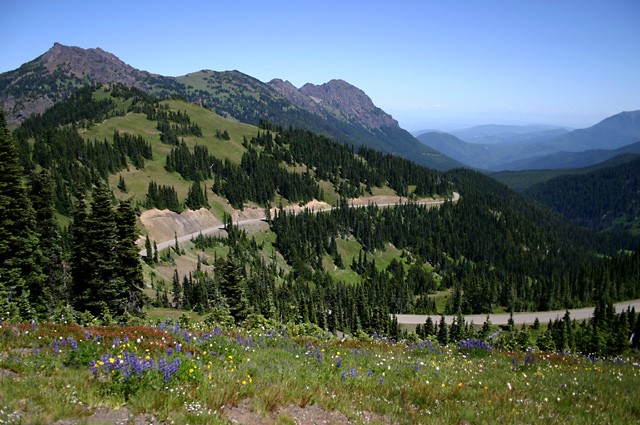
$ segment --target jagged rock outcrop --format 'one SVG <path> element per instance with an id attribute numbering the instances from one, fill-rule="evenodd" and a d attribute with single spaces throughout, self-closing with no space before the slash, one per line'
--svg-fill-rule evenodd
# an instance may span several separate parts
<path id="1" fill-rule="evenodd" d="M 370 98 L 360 89 L 342 80 L 335 79 L 321 85 L 316 85 L 308 83 L 298 90 L 289 82 L 276 79 L 267 84 L 300 108 L 322 116 L 331 116 L 354 123 L 358 123 L 370 128 L 375 129 L 386 126 L 398 126 L 398 122 L 380 108 L 376 107 Z"/>

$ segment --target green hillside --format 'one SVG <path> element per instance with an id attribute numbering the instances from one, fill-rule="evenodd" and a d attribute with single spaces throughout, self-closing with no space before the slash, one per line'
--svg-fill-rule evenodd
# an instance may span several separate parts
<path id="1" fill-rule="evenodd" d="M 575 175 L 562 175 L 530 187 L 522 193 L 550 206 L 561 213 L 575 224 L 599 230 L 608 229 L 620 231 L 628 231 L 635 234 L 640 234 L 640 159 L 636 158 L 625 163 Z"/>
<path id="2" fill-rule="evenodd" d="M 121 85 L 82 88 L 75 96 L 30 119 L 14 132 L 18 160 L 24 167 L 28 182 L 36 177 L 51 192 L 31 191 L 41 210 L 66 216 L 70 226 L 43 242 L 46 281 L 39 272 L 32 278 L 44 285 L 41 292 L 22 292 L 25 303 L 41 306 L 43 296 L 52 307 L 37 314 L 63 307 L 67 297 L 74 311 L 97 315 L 139 314 L 150 306 L 229 315 L 238 323 L 253 313 L 285 323 L 311 323 L 334 332 L 393 333 L 391 314 L 466 313 L 552 309 L 588 305 L 605 296 L 615 300 L 640 297 L 638 283 L 624 271 L 637 266 L 638 257 L 620 253 L 636 250 L 639 239 L 593 233 L 571 226 L 562 217 L 514 193 L 487 176 L 464 169 L 441 173 L 401 158 L 364 147 L 357 149 L 304 129 L 284 128 L 261 119 L 257 128 L 228 119 L 174 96 L 162 101 Z M 177 246 L 157 249 L 153 246 L 181 235 L 159 230 L 167 222 L 147 218 L 154 208 L 186 213 L 170 217 L 182 225 L 198 226 L 192 211 L 204 211 L 210 223 L 224 223 L 225 230 L 179 242 Z M 408 204 L 380 207 L 351 208 L 347 199 L 362 198 L 364 206 L 375 196 L 386 196 L 387 203 L 396 204 L 401 196 Z M 337 208 L 322 214 L 284 210 L 312 202 L 327 201 Z M 147 254 L 144 265 L 139 263 L 139 247 L 133 246 L 136 219 Z M 269 207 L 268 220 L 245 227 L 232 225 L 242 218 L 262 218 Z M 442 199 L 440 205 L 424 205 L 419 200 Z M 70 275 L 74 283 L 69 294 L 63 277 Z M 458 202 L 444 202 L 456 191 L 462 196 Z M 616 285 L 601 276 L 617 276 Z M 72 270 L 62 268 L 60 257 Z"/>
<path id="3" fill-rule="evenodd" d="M 638 158 L 638 154 L 628 153 L 623 153 L 605 161 L 587 167 L 564 169 L 548 169 L 534 170 L 512 171 L 505 171 L 488 173 L 488 175 L 513 189 L 514 190 L 520 192 L 530 187 L 540 183 L 544 183 L 556 177 L 564 175 L 576 175 L 588 173 L 593 171 L 626 163 L 634 159 Z"/>

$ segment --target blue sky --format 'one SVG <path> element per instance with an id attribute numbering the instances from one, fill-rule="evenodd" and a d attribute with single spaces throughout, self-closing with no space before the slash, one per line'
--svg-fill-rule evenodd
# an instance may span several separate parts
<path id="1" fill-rule="evenodd" d="M 542 123 L 585 128 L 621 111 L 640 109 L 640 1 L 561 0 L 393 1 L 262 1 L 142 2 L 118 0 L 107 2 L 4 0 L 0 6 L 0 72 L 12 70 L 46 52 L 55 42 L 86 48 L 100 47 L 136 68 L 168 76 L 178 76 L 203 69 L 238 70 L 265 82 L 275 78 L 290 80 L 297 88 L 308 82 L 319 84 L 340 78 L 364 90 L 378 106 L 394 116 L 409 131 L 430 128 L 447 130 L 481 124 L 521 124 Z"/>

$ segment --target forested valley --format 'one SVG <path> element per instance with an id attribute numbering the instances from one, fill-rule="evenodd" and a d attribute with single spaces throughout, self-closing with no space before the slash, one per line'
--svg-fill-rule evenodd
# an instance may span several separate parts
<path id="1" fill-rule="evenodd" d="M 151 307 L 196 311 L 210 320 L 228 322 L 262 321 L 307 327 L 310 333 L 341 332 L 363 338 L 376 333 L 397 339 L 403 336 L 393 314 L 459 314 L 548 310 L 598 305 L 603 316 L 577 330 L 576 323 L 550 324 L 546 344 L 557 348 L 594 346 L 602 351 L 614 346 L 593 337 L 621 327 L 629 337 L 637 325 L 634 312 L 617 319 L 609 311 L 612 302 L 640 297 L 640 238 L 627 233 L 598 232 L 576 227 L 559 214 L 516 193 L 487 176 L 464 168 L 441 173 L 389 154 L 343 144 L 303 129 L 282 126 L 262 119 L 251 136 L 237 136 L 232 127 L 211 129 L 189 109 L 213 117 L 213 113 L 176 97 L 159 100 L 140 91 L 115 84 L 108 86 L 89 86 L 40 115 L 28 119 L 11 134 L 1 118 L 0 187 L 3 238 L 0 247 L 0 308 L 2 320 L 73 321 L 84 324 L 94 320 L 130 322 L 143 319 Z M 217 212 L 225 220 L 225 231 L 213 236 L 197 236 L 187 246 L 177 244 L 159 252 L 146 237 L 147 256 L 142 262 L 137 241 L 145 233 L 136 217 L 149 208 L 169 209 L 176 212 L 206 208 Z M 224 208 L 242 210 L 250 205 L 265 209 L 268 235 L 256 235 L 233 224 Z M 368 206 L 353 209 L 347 201 L 382 191 L 407 198 L 408 202 L 390 207 Z M 308 210 L 298 214 L 287 212 L 285 205 L 303 205 L 314 199 L 330 202 L 335 209 L 322 213 Z M 151 179 L 142 189 L 121 176 L 130 170 L 146 171 Z M 85 134 L 103 122 L 115 127 L 106 138 L 91 138 Z M 447 342 L 478 333 L 458 322 Z M 179 256 L 197 256 L 197 267 L 178 273 Z M 418 202 L 424 198 L 450 199 L 455 191 L 461 198 L 435 207 Z M 445 334 L 447 325 L 417 329 L 422 336 Z M 124 122 L 136 124 L 138 131 L 116 127 Z M 160 270 L 173 269 L 171 277 L 162 277 Z M 235 160 L 225 153 L 237 152 Z"/>

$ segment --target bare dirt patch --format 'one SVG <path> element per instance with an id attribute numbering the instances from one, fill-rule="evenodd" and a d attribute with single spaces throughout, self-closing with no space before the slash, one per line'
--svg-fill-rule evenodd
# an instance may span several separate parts
<path id="1" fill-rule="evenodd" d="M 359 416 L 358 421 L 354 421 L 339 411 L 328 411 L 315 404 L 309 405 L 302 407 L 292 403 L 284 407 L 280 407 L 264 416 L 251 410 L 251 399 L 247 398 L 237 405 L 231 406 L 224 409 L 224 414 L 231 423 L 235 423 L 251 425 L 268 425 L 280 423 L 290 423 L 286 419 L 298 425 L 323 425 L 327 424 L 344 425 L 355 423 L 366 423 L 373 422 L 387 424 L 393 423 L 385 418 L 370 412 L 362 412 Z"/>
<path id="2" fill-rule="evenodd" d="M 92 409 L 91 408 L 92 414 L 80 420 L 76 419 L 63 419 L 55 422 L 54 425 L 76 425 L 81 423 L 84 424 L 103 424 L 128 425 L 159 424 L 160 422 L 153 416 L 148 414 L 140 415 L 135 415 L 125 406 L 122 407 L 116 410 L 108 408 L 107 406 L 102 405 Z"/>
<path id="3" fill-rule="evenodd" d="M 186 210 L 179 214 L 168 210 L 163 210 L 153 209 L 143 212 L 140 217 L 140 221 L 151 239 L 159 242 L 171 240 L 177 234 L 178 237 L 197 232 L 202 229 L 214 227 L 224 224 L 219 219 L 214 216 L 208 209 L 202 208 L 198 210 Z"/>

